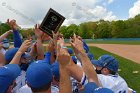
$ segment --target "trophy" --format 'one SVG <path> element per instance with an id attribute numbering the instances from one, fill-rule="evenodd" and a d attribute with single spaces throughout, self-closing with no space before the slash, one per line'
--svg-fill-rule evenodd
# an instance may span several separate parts
<path id="1" fill-rule="evenodd" d="M 53 35 L 52 36 L 52 32 L 53 30 L 55 34 L 56 33 L 64 21 L 65 19 L 65 17 L 64 17 L 60 14 L 51 8 L 50 8 L 47 14 L 41 24 L 39 28 L 41 30 L 46 33 L 50 36 L 52 37 Z"/>

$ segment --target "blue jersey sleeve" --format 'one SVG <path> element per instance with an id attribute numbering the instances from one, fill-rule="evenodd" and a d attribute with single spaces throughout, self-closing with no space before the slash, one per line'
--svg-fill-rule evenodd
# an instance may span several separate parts
<path id="1" fill-rule="evenodd" d="M 14 30 L 13 33 L 14 45 L 15 48 L 19 48 L 22 44 L 22 40 L 19 34 L 19 31 L 18 30 Z"/>
<path id="2" fill-rule="evenodd" d="M 84 49 L 86 50 L 86 54 L 87 53 L 89 52 L 89 48 L 85 41 L 82 40 Z"/>
<path id="3" fill-rule="evenodd" d="M 45 55 L 44 61 L 48 63 L 49 64 L 50 64 L 50 60 L 51 54 L 50 52 L 46 52 Z"/>

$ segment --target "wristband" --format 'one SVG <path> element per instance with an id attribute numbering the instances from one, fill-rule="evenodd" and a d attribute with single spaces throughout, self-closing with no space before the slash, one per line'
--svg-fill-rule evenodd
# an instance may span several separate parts
<path id="1" fill-rule="evenodd" d="M 61 49 L 67 49 L 67 47 L 65 46 L 61 46 Z"/>

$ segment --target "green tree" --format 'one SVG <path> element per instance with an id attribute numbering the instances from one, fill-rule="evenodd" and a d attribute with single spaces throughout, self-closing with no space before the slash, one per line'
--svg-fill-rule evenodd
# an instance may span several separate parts
<path id="1" fill-rule="evenodd" d="M 0 26 L 0 35 L 1 35 L 11 29 L 10 28 L 6 23 L 1 23 Z M 12 33 L 11 35 L 10 33 L 7 38 L 11 41 L 13 37 Z"/>
<path id="2" fill-rule="evenodd" d="M 98 22 L 98 26 L 95 34 L 96 38 L 111 38 L 112 37 L 111 32 L 110 22 L 106 21 L 102 21 L 104 20 Z"/>
<path id="3" fill-rule="evenodd" d="M 117 20 L 119 21 L 115 21 L 111 22 L 112 33 L 111 31 L 111 33 L 114 38 L 119 38 L 123 36 L 121 35 L 126 28 L 125 22 L 122 20 Z"/>
<path id="4" fill-rule="evenodd" d="M 89 39 L 93 37 L 94 33 L 96 30 L 97 26 L 95 22 L 86 22 L 88 23 L 83 23 L 79 25 L 79 32 L 78 32 L 81 37 L 85 39 Z"/>
<path id="5" fill-rule="evenodd" d="M 32 28 L 28 28 L 30 29 L 21 29 L 20 32 L 22 36 L 24 39 L 29 37 L 33 37 L 35 35 Z"/>
<path id="6" fill-rule="evenodd" d="M 65 38 L 69 38 L 73 36 L 74 32 L 76 34 L 78 34 L 78 26 L 76 24 L 72 24 L 68 26 L 69 27 L 63 26 L 60 28 L 60 33 L 62 33 L 63 34 Z"/>

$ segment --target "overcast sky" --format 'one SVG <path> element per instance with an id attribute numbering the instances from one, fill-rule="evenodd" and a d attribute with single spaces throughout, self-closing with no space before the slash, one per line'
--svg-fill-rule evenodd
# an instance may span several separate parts
<path id="1" fill-rule="evenodd" d="M 63 24 L 64 25 L 75 24 L 79 24 L 82 22 L 92 21 L 96 21 L 102 19 L 111 21 L 114 20 L 120 20 L 118 19 L 124 20 L 134 16 L 140 13 L 140 0 L 0 0 L 0 21 L 5 22 L 8 18 L 12 19 L 16 19 L 18 24 L 22 27 L 34 27 L 32 26 L 36 23 L 41 23 L 46 14 L 50 7 L 54 9 L 61 14 L 67 18 Z"/>

